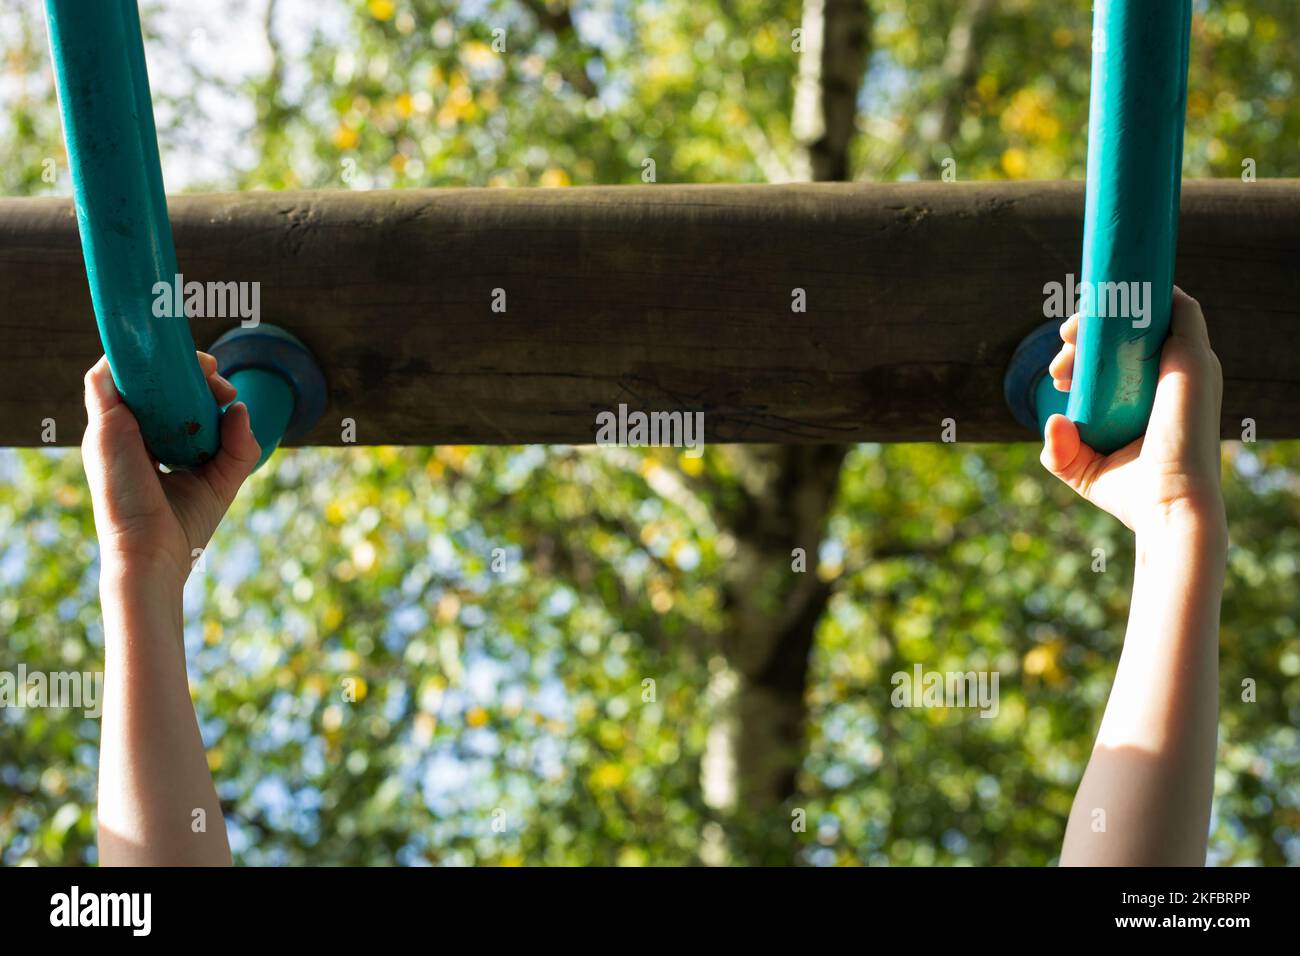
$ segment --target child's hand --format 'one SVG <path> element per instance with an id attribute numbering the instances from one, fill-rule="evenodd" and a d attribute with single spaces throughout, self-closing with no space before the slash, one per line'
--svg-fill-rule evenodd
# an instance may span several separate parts
<path id="1" fill-rule="evenodd" d="M 1220 454 L 1219 435 L 1222 393 L 1222 369 L 1209 341 L 1206 323 L 1199 303 L 1175 287 L 1169 336 L 1163 346 L 1157 390 L 1146 435 L 1106 457 L 1082 443 L 1076 425 L 1062 415 L 1053 415 L 1047 423 L 1041 461 L 1046 468 L 1094 504 L 1118 518 L 1135 532 L 1173 517 L 1187 517 L 1222 527 L 1225 521 L 1220 482 Z M 1075 315 L 1062 325 L 1061 336 L 1065 344 L 1049 367 L 1058 391 L 1070 390 L 1079 318 Z"/>
<path id="2" fill-rule="evenodd" d="M 193 564 L 195 550 L 203 548 L 259 458 L 260 449 L 252 434 L 248 410 L 241 402 L 231 406 L 221 418 L 221 449 L 214 459 L 195 470 L 162 474 L 143 441 L 136 418 L 123 402 L 104 357 L 85 375 L 85 400 L 89 422 L 82 444 L 83 460 L 90 488 L 104 571 L 154 583 L 159 576 L 179 594 Z M 218 403 L 224 405 L 235 397 L 235 388 L 217 373 L 215 358 L 199 351 L 200 364 Z"/>

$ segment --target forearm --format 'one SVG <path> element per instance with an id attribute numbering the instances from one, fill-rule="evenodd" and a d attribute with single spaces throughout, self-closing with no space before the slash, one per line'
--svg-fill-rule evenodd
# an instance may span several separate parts
<path id="1" fill-rule="evenodd" d="M 231 863 L 224 824 L 189 693 L 182 634 L 183 623 L 180 596 L 150 583 L 150 574 L 127 574 L 109 566 L 100 580 L 105 630 L 105 686 L 101 733 L 98 818 L 100 861 L 102 865 L 219 865 Z"/>
<path id="2" fill-rule="evenodd" d="M 1138 555 L 1128 627 L 1116 677 L 1091 757 L 1075 799 L 1061 856 L 1062 865 L 1200 865 L 1204 863 L 1213 790 L 1218 714 L 1218 633 L 1227 544 L 1226 528 L 1219 512 L 1205 516 L 1177 514 L 1138 535 Z"/>

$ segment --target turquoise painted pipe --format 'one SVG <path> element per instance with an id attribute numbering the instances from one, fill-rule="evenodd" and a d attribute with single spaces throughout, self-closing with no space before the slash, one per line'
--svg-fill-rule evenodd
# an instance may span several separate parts
<path id="1" fill-rule="evenodd" d="M 219 411 L 197 360 L 186 317 L 156 314 L 155 303 L 171 289 L 178 272 L 160 165 L 139 17 L 135 0 L 45 0 L 50 40 L 88 279 L 100 334 L 116 385 L 139 421 L 146 444 L 162 463 L 174 468 L 194 467 L 211 458 L 219 448 Z M 233 329 L 209 347 L 222 374 L 230 380 L 249 409 L 254 434 L 263 450 L 258 468 L 284 440 L 303 437 L 321 416 L 328 398 L 323 373 L 304 344 L 277 326 L 261 324 Z"/>
<path id="2" fill-rule="evenodd" d="M 1084 246 L 1081 288 L 1084 293 L 1073 380 L 1066 415 L 1078 424 L 1083 441 L 1105 454 L 1121 448 L 1144 433 L 1153 406 L 1161 349 L 1169 327 L 1180 200 L 1192 0 L 1095 0 Z"/>
<path id="3" fill-rule="evenodd" d="M 261 447 L 261 455 L 256 467 L 260 468 L 276 449 L 288 426 L 294 412 L 295 400 L 294 390 L 284 376 L 258 368 L 245 368 L 231 373 L 228 379 L 238 392 L 238 400 L 244 402 L 249 410 L 253 433 Z"/>
<path id="4" fill-rule="evenodd" d="M 173 282 L 178 271 L 165 198 L 138 12 L 134 0 L 45 0 L 53 62 L 88 280 L 100 335 L 116 385 L 139 422 L 146 443 L 158 460 L 171 467 L 192 468 L 213 456 L 219 447 L 218 408 L 196 359 L 194 343 L 185 317 L 161 317 L 154 315 L 155 285 Z"/>

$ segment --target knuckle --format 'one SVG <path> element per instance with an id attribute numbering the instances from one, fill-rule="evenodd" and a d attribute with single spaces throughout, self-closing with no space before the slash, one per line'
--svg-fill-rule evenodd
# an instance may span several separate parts
<path id="1" fill-rule="evenodd" d="M 135 417 L 124 404 L 119 404 L 98 416 L 98 420 L 87 430 L 88 437 L 92 432 L 101 443 L 106 442 L 117 444 L 122 440 L 140 432 L 139 425 Z"/>

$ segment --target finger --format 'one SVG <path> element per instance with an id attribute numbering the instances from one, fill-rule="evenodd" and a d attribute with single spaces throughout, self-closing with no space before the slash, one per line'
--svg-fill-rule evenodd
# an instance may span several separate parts
<path id="1" fill-rule="evenodd" d="M 1049 372 L 1055 381 L 1071 381 L 1076 351 L 1075 346 L 1066 343 L 1049 364 Z"/>
<path id="2" fill-rule="evenodd" d="M 150 455 L 144 444 L 137 419 L 124 402 L 114 383 L 106 357 L 102 357 L 85 375 L 85 401 L 87 412 L 87 428 L 82 441 L 83 455 L 98 464 L 100 474 L 138 475 L 139 464 L 148 464 Z"/>
<path id="3" fill-rule="evenodd" d="M 224 407 L 234 401 L 237 395 L 237 391 L 233 384 L 219 374 L 214 372 L 207 377 L 207 381 L 215 399 L 219 405 Z"/>
<path id="4" fill-rule="evenodd" d="M 121 404 L 122 400 L 112 377 L 106 356 L 102 356 L 84 377 L 85 395 L 85 403 L 89 422 L 92 424 L 117 405 Z"/>
<path id="5" fill-rule="evenodd" d="M 1210 343 L 1207 324 L 1200 303 L 1175 286 L 1173 290 L 1173 299 L 1171 319 L 1170 335 L 1209 349 Z"/>
<path id="6" fill-rule="evenodd" d="M 1069 393 L 1072 388 L 1072 379 L 1067 378 L 1065 379 L 1053 379 L 1053 386 L 1056 391 L 1065 393 Z"/>
<path id="7" fill-rule="evenodd" d="M 224 406 L 234 401 L 238 390 L 223 376 L 219 373 L 217 359 L 209 353 L 197 350 L 196 354 L 201 369 L 218 404 Z"/>
<path id="8" fill-rule="evenodd" d="M 1060 336 L 1063 342 L 1071 346 L 1077 345 L 1077 335 L 1080 317 L 1077 313 L 1065 320 L 1060 329 Z"/>
<path id="9" fill-rule="evenodd" d="M 219 501 L 223 514 L 233 501 L 242 484 L 252 472 L 261 454 L 261 449 L 251 430 L 251 422 L 247 406 L 239 401 L 227 408 L 221 419 L 221 447 L 216 457 L 199 471 L 199 475 L 209 486 Z"/>
<path id="10" fill-rule="evenodd" d="M 82 453 L 98 522 L 105 527 L 113 527 L 123 520 L 151 512 L 159 506 L 157 471 L 145 446 L 137 420 L 116 390 L 106 359 L 101 358 L 85 377 L 88 424 L 82 443 Z"/>
<path id="11" fill-rule="evenodd" d="M 1081 441 L 1076 424 L 1063 415 L 1055 414 L 1049 418 L 1044 431 L 1044 447 L 1039 459 L 1047 470 L 1081 494 L 1086 494 L 1086 476 L 1091 465 L 1101 456 Z"/>

